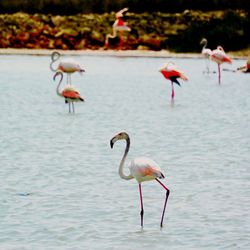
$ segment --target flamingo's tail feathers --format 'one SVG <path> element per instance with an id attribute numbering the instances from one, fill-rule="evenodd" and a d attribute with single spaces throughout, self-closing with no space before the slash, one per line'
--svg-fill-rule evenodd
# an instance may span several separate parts
<path id="1" fill-rule="evenodd" d="M 157 170 L 158 171 L 154 171 L 156 172 L 154 173 L 156 178 L 161 179 L 165 178 L 165 177 L 161 171 Z"/>
<path id="2" fill-rule="evenodd" d="M 159 172 L 159 176 L 156 178 L 162 179 L 166 177 L 162 174 L 164 173 Z"/>
<path id="3" fill-rule="evenodd" d="M 65 99 L 65 104 L 68 104 L 68 100 Z"/>
<path id="4" fill-rule="evenodd" d="M 225 57 L 225 62 L 231 64 L 232 64 L 232 59 L 228 57 L 226 59 Z"/>
<path id="5" fill-rule="evenodd" d="M 84 102 L 84 100 L 81 96 L 79 99 L 80 101 Z"/>
<path id="6" fill-rule="evenodd" d="M 172 81 L 178 85 L 181 86 L 180 82 L 176 79 L 178 78 L 172 78 Z"/>
<path id="7" fill-rule="evenodd" d="M 180 75 L 181 79 L 183 79 L 185 81 L 189 80 L 188 79 L 185 75 L 181 73 Z"/>

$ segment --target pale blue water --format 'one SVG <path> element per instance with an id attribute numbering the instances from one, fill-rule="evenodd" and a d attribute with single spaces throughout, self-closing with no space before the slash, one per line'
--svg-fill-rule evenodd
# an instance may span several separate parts
<path id="1" fill-rule="evenodd" d="M 86 72 L 83 76 L 75 73 L 72 77 L 73 84 L 77 86 L 86 102 L 75 104 L 76 114 L 67 114 L 68 108 L 55 92 L 56 83 L 52 81 L 52 74 L 49 69 L 50 58 L 46 56 L 1 56 L 0 57 L 1 128 L 0 133 L 0 157 L 1 161 L 0 178 L 0 250 L 21 249 L 108 249 L 160 249 L 249 249 L 250 241 L 250 173 L 249 169 L 250 159 L 250 75 L 222 72 L 222 85 L 217 84 L 217 75 L 206 76 L 202 73 L 205 65 L 202 59 L 135 58 L 80 56 L 75 58 L 85 66 Z M 128 158 L 145 155 L 157 161 L 166 177 L 163 181 L 171 190 L 163 230 L 159 225 L 165 193 L 159 184 L 154 181 L 143 183 L 144 206 L 145 210 L 144 229 L 140 228 L 140 212 L 138 186 L 135 180 L 125 181 L 118 176 L 118 166 L 125 147 L 124 142 L 119 142 L 110 150 L 109 141 L 118 132 L 126 130 L 131 138 L 131 148 Z M 176 86 L 176 98 L 174 106 L 170 105 L 170 85 L 157 70 L 168 60 L 174 61 L 189 76 L 189 81 L 180 88 Z M 237 60 L 231 68 L 241 66 L 246 61 Z M 217 69 L 214 63 L 212 68 Z"/>

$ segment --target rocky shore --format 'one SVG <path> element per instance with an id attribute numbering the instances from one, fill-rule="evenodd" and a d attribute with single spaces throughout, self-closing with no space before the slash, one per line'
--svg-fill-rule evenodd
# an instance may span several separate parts
<path id="1" fill-rule="evenodd" d="M 249 16 L 247 12 L 236 10 L 210 12 L 188 11 L 172 14 L 158 12 L 137 14 L 128 12 L 124 18 L 132 30 L 124 33 L 125 42 L 119 50 L 144 50 L 159 51 L 164 50 L 172 52 L 200 52 L 201 47 L 199 43 L 202 37 L 208 38 L 210 48 L 215 48 L 218 44 L 222 45 L 228 51 L 243 51 L 243 56 L 247 55 L 249 51 Z M 0 14 L 0 48 L 33 49 L 66 50 L 103 50 L 106 35 L 112 32 L 112 27 L 115 13 L 93 14 L 79 14 L 72 16 L 57 16 L 41 14 L 37 14 L 15 13 L 16 14 Z M 118 50 L 119 39 L 115 38 L 110 41 L 110 46 L 108 49 Z"/>

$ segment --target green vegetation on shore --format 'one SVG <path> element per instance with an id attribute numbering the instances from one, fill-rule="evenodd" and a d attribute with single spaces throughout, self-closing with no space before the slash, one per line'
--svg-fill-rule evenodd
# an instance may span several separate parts
<path id="1" fill-rule="evenodd" d="M 0 13 L 8 13 L 23 12 L 32 14 L 37 13 L 49 14 L 72 15 L 80 13 L 88 14 L 91 13 L 102 13 L 116 11 L 125 7 L 129 8 L 131 12 L 137 13 L 150 12 L 156 12 L 171 13 L 182 12 L 187 9 L 206 11 L 233 9 L 250 9 L 250 4 L 249 0 L 0 0 Z"/>
<path id="2" fill-rule="evenodd" d="M 228 10 L 224 11 L 203 12 L 199 11 L 185 11 L 181 13 L 162 13 L 158 12 L 137 14 L 128 12 L 124 18 L 132 29 L 130 33 L 125 33 L 125 42 L 122 49 L 144 49 L 157 50 L 166 49 L 175 52 L 199 52 L 201 49 L 199 43 L 202 37 L 206 37 L 209 43 L 207 47 L 214 48 L 218 45 L 222 45 L 227 51 L 243 50 L 249 48 L 250 26 L 249 12 L 241 10 Z M 101 14 L 79 14 L 67 16 L 46 14 L 28 14 L 19 12 L 12 14 L 0 14 L 0 48 L 62 49 L 66 50 L 93 49 L 99 49 L 103 48 L 106 35 L 112 32 L 112 27 L 115 17 L 114 12 Z M 117 49 L 118 39 L 114 39 L 111 43 L 111 49 Z"/>

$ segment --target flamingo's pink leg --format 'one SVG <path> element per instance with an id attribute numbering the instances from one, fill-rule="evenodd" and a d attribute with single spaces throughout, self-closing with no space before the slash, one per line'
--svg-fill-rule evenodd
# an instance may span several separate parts
<path id="1" fill-rule="evenodd" d="M 139 187 L 140 199 L 141 210 L 140 214 L 141 218 L 141 227 L 143 227 L 143 217 L 144 213 L 143 204 L 142 194 L 141 183 L 139 183 Z"/>
<path id="2" fill-rule="evenodd" d="M 219 81 L 219 85 L 221 82 L 221 77 L 220 64 L 218 62 L 218 73 Z"/>
<path id="3" fill-rule="evenodd" d="M 163 211 L 161 221 L 160 226 L 163 227 L 163 222 L 166 206 L 167 202 L 170 192 L 170 190 L 160 181 L 156 178 L 155 180 L 166 190 L 166 195 Z"/>
<path id="4" fill-rule="evenodd" d="M 171 82 L 172 92 L 171 97 L 173 101 L 175 95 L 174 90 L 173 82 Z"/>

